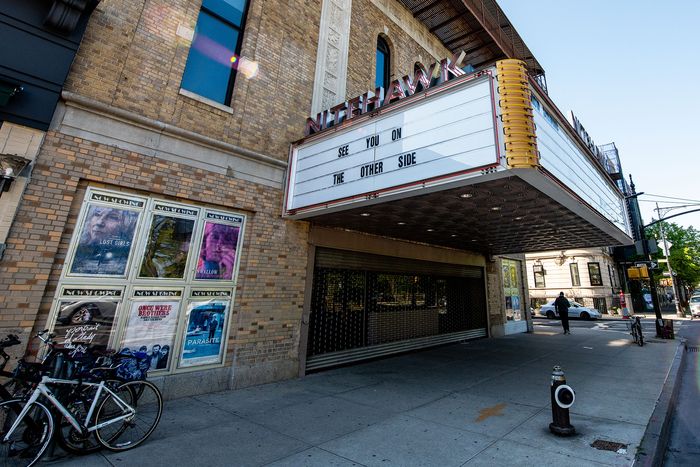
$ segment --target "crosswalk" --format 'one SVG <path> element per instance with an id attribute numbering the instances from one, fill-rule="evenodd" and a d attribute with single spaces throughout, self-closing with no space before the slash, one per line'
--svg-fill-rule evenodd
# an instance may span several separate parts
<path id="1" fill-rule="evenodd" d="M 588 321 L 570 320 L 570 325 L 572 329 L 577 328 L 583 328 L 596 330 L 606 332 L 613 332 L 630 333 L 631 320 L 622 320 Z M 643 319 L 641 322 L 644 335 L 654 336 L 656 331 L 654 319 Z M 535 326 L 561 327 L 561 321 L 557 320 L 538 320 L 533 321 Z M 678 331 L 681 325 L 680 321 L 674 321 L 674 331 Z"/>

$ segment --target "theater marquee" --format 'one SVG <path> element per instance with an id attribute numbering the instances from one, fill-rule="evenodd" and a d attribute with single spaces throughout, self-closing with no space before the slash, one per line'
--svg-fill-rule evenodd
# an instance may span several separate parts
<path id="1" fill-rule="evenodd" d="M 387 195 L 411 191 L 446 182 L 469 177 L 499 165 L 500 155 L 494 78 L 490 71 L 460 77 L 436 87 L 352 119 L 292 145 L 285 206 L 286 216 L 303 217 L 304 213 L 350 203 L 354 204 Z"/>

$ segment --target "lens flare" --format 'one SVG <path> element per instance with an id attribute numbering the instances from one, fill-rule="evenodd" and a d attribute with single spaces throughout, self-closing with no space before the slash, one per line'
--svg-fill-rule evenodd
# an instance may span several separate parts
<path id="1" fill-rule="evenodd" d="M 220 64 L 232 67 L 242 74 L 249 80 L 257 76 L 259 72 L 259 64 L 255 61 L 242 56 L 238 56 L 234 51 L 208 37 L 201 35 L 197 35 L 194 40 L 192 47 L 210 59 Z"/>
<path id="2" fill-rule="evenodd" d="M 259 66 L 258 62 L 248 59 L 244 57 L 240 57 L 238 63 L 237 70 L 244 75 L 247 79 L 251 79 L 257 76 L 259 71 Z"/>

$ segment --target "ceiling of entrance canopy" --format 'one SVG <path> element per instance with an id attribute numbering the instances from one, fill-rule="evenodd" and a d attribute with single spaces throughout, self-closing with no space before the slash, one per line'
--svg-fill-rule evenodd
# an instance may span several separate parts
<path id="1" fill-rule="evenodd" d="M 544 70 L 528 48 L 495 0 L 398 0 L 434 34 L 438 37 L 447 48 L 454 53 L 462 50 L 466 52 L 465 62 L 477 68 L 491 64 L 498 59 L 513 58 L 525 61 L 531 76 L 536 77 L 544 77 Z"/>
<path id="2" fill-rule="evenodd" d="M 339 228 L 383 236 L 493 255 L 628 244 L 633 242 L 627 235 L 549 177 L 539 172 L 528 169 L 525 176 L 504 175 L 477 183 L 449 187 L 439 191 L 354 207 L 350 206 L 334 212 L 320 211 L 305 217 L 316 225 Z"/>

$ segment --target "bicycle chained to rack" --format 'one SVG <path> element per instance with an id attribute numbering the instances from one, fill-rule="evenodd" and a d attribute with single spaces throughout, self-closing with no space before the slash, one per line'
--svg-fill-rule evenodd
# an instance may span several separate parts
<path id="1" fill-rule="evenodd" d="M 44 331 L 38 337 L 49 345 L 49 362 L 45 357 L 41 369 L 34 379 L 32 389 L 22 398 L 6 400 L 0 404 L 0 462 L 4 465 L 31 466 L 45 453 L 56 432 L 58 442 L 70 452 L 82 454 L 104 447 L 114 451 L 122 451 L 138 446 L 150 436 L 158 424 L 162 413 L 162 396 L 156 386 L 145 380 L 149 360 L 144 357 L 118 353 L 104 353 L 96 359 L 82 360 L 76 351 L 85 349 L 56 349 L 52 341 L 53 336 Z M 62 376 L 69 367 L 72 377 Z M 56 431 L 56 420 L 59 420 L 60 430 Z M 64 360 L 57 366 L 57 360 Z M 91 441 L 94 436 L 97 443 Z"/>

